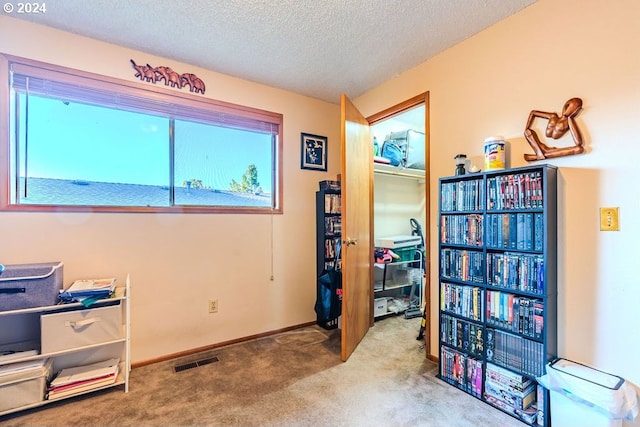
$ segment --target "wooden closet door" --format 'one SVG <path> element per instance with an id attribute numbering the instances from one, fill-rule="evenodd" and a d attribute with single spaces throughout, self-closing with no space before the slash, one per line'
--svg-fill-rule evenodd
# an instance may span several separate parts
<path id="1" fill-rule="evenodd" d="M 371 240 L 372 230 L 373 168 L 373 146 L 368 122 L 345 95 L 341 95 L 341 102 L 342 194 L 342 234 L 343 238 L 342 255 L 343 294 L 342 309 L 341 356 L 343 361 L 346 361 L 366 334 L 373 321 L 373 306 L 371 272 L 372 266 Z"/>

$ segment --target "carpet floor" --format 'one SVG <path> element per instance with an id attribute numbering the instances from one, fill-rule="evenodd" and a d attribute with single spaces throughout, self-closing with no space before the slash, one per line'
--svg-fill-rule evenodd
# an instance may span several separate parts
<path id="1" fill-rule="evenodd" d="M 23 426 L 304 426 L 312 427 L 335 426 L 443 426 L 469 427 L 484 426 L 525 426 L 525 424 L 436 378 L 438 366 L 426 358 L 421 341 L 416 340 L 421 318 L 408 319 L 399 316 L 378 320 L 347 362 L 340 362 L 340 334 L 338 330 L 329 331 L 313 326 L 228 346 L 183 358 L 140 367 L 131 371 L 129 392 L 124 394 L 122 386 L 58 402 L 38 408 L 0 417 L 0 427 Z M 177 372 L 174 368 L 203 359 L 212 359 L 211 363 Z"/>

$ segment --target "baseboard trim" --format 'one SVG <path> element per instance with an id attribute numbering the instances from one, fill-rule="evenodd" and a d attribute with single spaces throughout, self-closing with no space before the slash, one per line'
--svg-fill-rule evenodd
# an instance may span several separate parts
<path id="1" fill-rule="evenodd" d="M 133 369 L 144 366 L 192 355 L 197 353 L 214 349 L 234 344 L 240 343 L 270 336 L 302 328 L 311 326 L 316 324 L 316 322 L 310 322 L 301 324 L 257 334 L 227 341 L 187 350 L 162 356 L 155 358 L 142 361 L 132 362 L 131 367 Z"/>

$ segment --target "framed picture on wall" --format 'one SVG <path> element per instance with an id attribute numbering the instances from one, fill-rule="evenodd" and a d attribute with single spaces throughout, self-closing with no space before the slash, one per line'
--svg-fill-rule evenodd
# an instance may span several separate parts
<path id="1" fill-rule="evenodd" d="M 305 133 L 301 133 L 301 169 L 306 169 L 323 171 L 327 171 L 327 137 Z"/>

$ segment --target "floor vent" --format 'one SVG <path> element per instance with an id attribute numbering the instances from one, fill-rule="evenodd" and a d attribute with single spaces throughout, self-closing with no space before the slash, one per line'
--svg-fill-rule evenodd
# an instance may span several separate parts
<path id="1" fill-rule="evenodd" d="M 221 359 L 216 356 L 213 357 L 183 364 L 174 367 L 174 372 L 176 373 L 201 366 L 202 366 L 217 362 Z"/>

